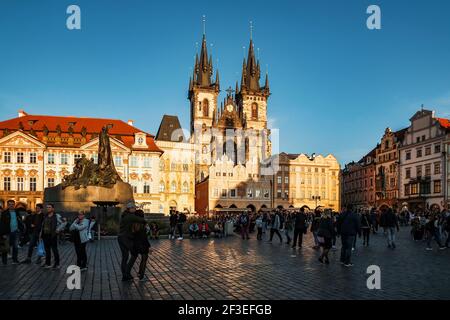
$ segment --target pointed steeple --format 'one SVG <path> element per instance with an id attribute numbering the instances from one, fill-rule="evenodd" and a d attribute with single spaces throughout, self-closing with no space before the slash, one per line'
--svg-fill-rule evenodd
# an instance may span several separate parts
<path id="1" fill-rule="evenodd" d="M 253 40 L 251 38 L 250 41 L 248 55 L 246 69 L 246 86 L 248 90 L 253 91 L 259 91 L 260 89 L 259 81 L 260 77 L 259 62 L 258 63 L 255 57 L 255 56 Z"/>
<path id="2" fill-rule="evenodd" d="M 266 73 L 265 81 L 265 85 L 264 87 L 266 91 L 269 91 L 269 86 L 268 73 Z"/>
<path id="3" fill-rule="evenodd" d="M 220 88 L 219 72 L 220 71 L 216 70 L 216 73 L 215 86 L 218 91 Z"/>

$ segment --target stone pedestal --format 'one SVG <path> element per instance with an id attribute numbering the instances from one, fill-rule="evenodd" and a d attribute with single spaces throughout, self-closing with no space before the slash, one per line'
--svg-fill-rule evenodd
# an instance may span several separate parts
<path id="1" fill-rule="evenodd" d="M 75 190 L 75 187 L 70 186 L 63 189 L 61 185 L 45 189 L 44 194 L 44 204 L 51 203 L 55 206 L 55 211 L 58 213 L 75 213 L 80 210 L 91 211 L 91 207 L 95 206 L 94 202 L 119 202 L 118 207 L 123 209 L 128 201 L 133 200 L 133 192 L 130 184 L 122 182 L 118 182 L 111 188 L 95 186 L 89 186 Z"/>

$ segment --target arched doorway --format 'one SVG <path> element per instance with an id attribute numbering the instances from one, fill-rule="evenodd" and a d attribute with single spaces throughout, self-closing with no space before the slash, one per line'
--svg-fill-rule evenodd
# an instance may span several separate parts
<path id="1" fill-rule="evenodd" d="M 278 209 L 282 210 L 283 209 L 285 208 L 281 205 L 278 205 L 277 208 Z"/>
<path id="2" fill-rule="evenodd" d="M 267 207 L 265 204 L 261 206 L 262 210 L 263 208 L 266 209 Z"/>
<path id="3" fill-rule="evenodd" d="M 232 204 L 232 206 L 231 204 L 229 208 L 236 208 L 238 207 L 234 204 Z"/>
<path id="4" fill-rule="evenodd" d="M 247 210 L 248 208 L 251 212 L 255 213 L 253 212 L 256 212 L 256 208 L 253 204 L 249 204 L 247 207 Z"/>

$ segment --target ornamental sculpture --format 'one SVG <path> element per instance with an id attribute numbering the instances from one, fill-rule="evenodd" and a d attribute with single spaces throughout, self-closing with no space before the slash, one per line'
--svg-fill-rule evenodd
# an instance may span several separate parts
<path id="1" fill-rule="evenodd" d="M 118 182 L 122 180 L 116 170 L 113 161 L 108 131 L 108 127 L 103 127 L 99 136 L 98 159 L 98 164 L 94 163 L 94 159 L 87 159 L 84 153 L 81 158 L 77 159 L 72 174 L 64 176 L 62 183 L 62 187 L 63 189 L 69 186 L 75 187 L 75 189 L 84 188 L 88 186 L 98 186 L 111 188 Z"/>

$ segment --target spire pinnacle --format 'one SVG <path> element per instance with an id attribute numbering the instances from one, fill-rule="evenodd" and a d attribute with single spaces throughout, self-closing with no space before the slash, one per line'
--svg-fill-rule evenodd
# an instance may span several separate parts
<path id="1" fill-rule="evenodd" d="M 203 29 L 203 35 L 205 38 L 206 34 L 206 15 L 203 15 L 202 19 Z"/>

